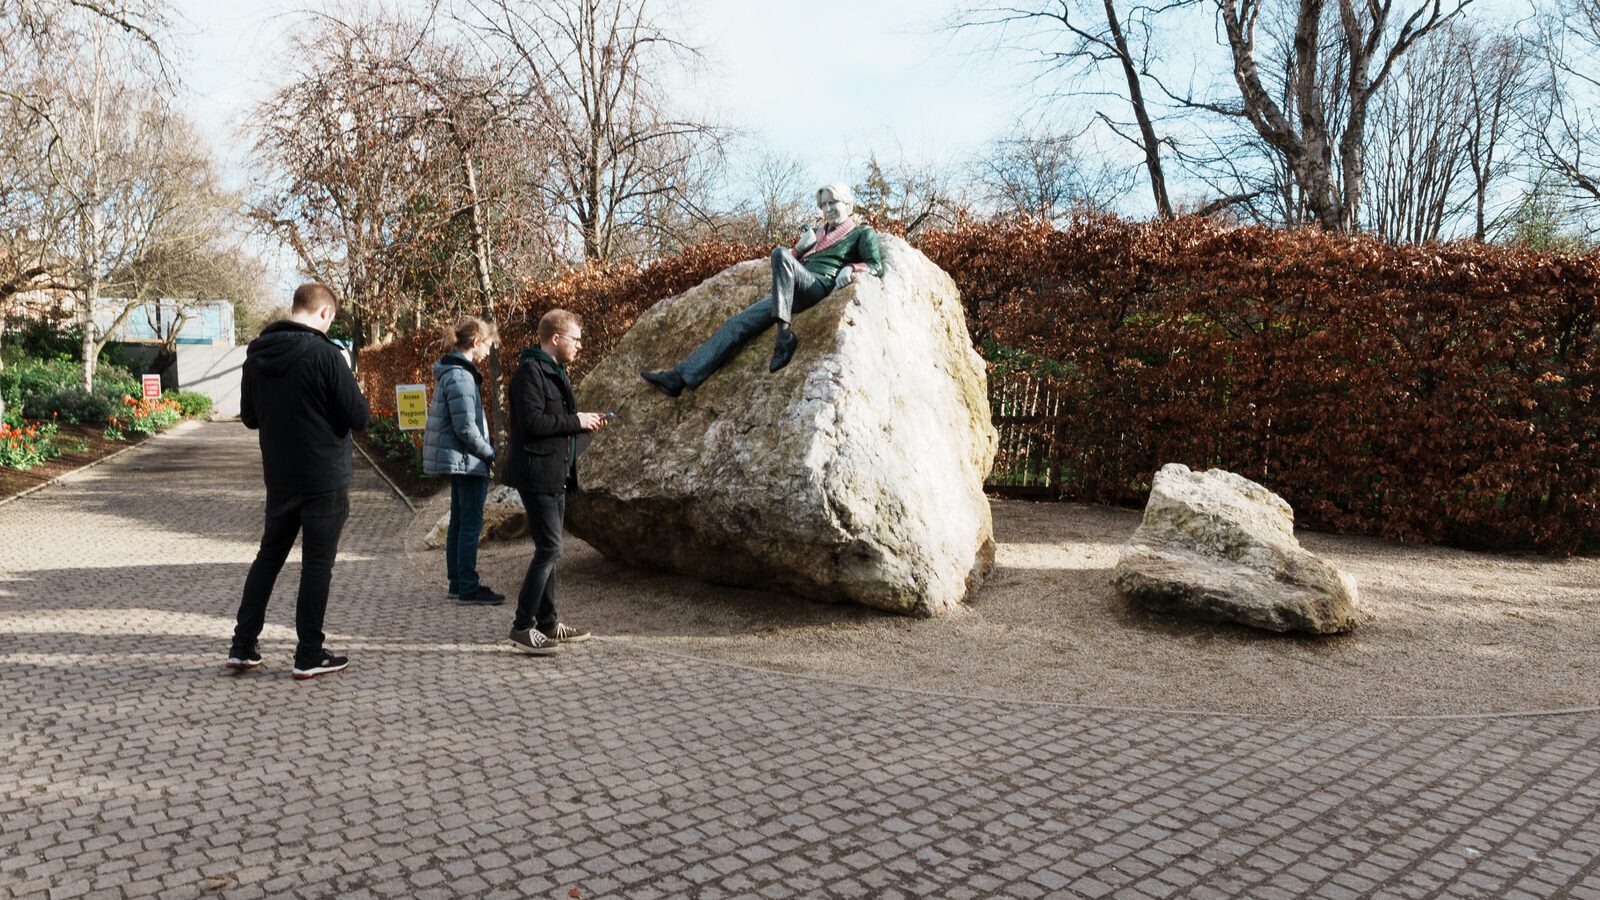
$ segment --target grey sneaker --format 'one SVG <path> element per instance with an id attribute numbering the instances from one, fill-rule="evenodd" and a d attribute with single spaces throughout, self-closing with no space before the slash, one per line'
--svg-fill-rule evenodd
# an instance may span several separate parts
<path id="1" fill-rule="evenodd" d="M 586 641 L 591 637 L 590 630 L 572 627 L 558 622 L 552 629 L 538 629 L 545 637 L 558 643 L 574 643 Z"/>
<path id="2" fill-rule="evenodd" d="M 510 643 L 519 651 L 533 655 L 545 656 L 557 653 L 559 645 L 537 629 L 518 630 L 512 627 L 509 637 Z"/>

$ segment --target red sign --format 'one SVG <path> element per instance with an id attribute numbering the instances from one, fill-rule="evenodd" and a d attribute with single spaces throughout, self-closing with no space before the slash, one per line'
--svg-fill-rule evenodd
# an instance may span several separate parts
<path id="1" fill-rule="evenodd" d="M 155 399 L 161 397 L 161 379 L 159 375 L 151 374 L 142 375 L 143 397 L 147 399 Z"/>

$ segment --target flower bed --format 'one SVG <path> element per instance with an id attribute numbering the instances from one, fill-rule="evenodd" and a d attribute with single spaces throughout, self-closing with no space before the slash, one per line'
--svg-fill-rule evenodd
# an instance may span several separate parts
<path id="1" fill-rule="evenodd" d="M 175 424 L 183 418 L 180 405 L 177 401 L 165 397 L 141 398 L 125 395 L 121 401 L 122 407 L 121 414 L 108 417 L 104 431 L 108 438 L 120 439 L 128 431 L 150 436 Z"/>
<path id="2" fill-rule="evenodd" d="M 26 470 L 42 464 L 60 455 L 60 450 L 54 441 L 58 428 L 54 421 L 31 421 L 13 418 L 8 412 L 0 425 L 0 466 L 20 470 Z"/>

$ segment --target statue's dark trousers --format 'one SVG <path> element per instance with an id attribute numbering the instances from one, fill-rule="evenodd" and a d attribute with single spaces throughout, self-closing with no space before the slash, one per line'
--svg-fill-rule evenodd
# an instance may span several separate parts
<path id="1" fill-rule="evenodd" d="M 772 252 L 772 292 L 729 319 L 709 338 L 674 368 L 689 388 L 697 387 L 734 356 L 750 340 L 775 323 L 791 321 L 793 315 L 813 307 L 831 292 L 832 284 L 821 280 L 804 268 L 789 248 L 778 248 Z"/>

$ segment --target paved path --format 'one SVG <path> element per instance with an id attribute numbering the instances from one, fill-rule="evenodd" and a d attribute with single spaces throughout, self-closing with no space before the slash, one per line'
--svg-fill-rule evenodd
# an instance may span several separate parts
<path id="1" fill-rule="evenodd" d="M 214 424 L 164 436 L 89 472 L 0 509 L 0 896 L 14 896 L 942 897 L 1600 897 L 1600 714 L 1392 721 L 1314 721 L 1117 711 L 975 701 L 839 685 L 667 655 L 601 640 L 545 660 L 513 654 L 500 643 L 508 611 L 454 608 L 437 596 L 434 558 L 407 561 L 400 540 L 411 516 L 368 469 L 359 471 L 329 615 L 334 648 L 351 650 L 350 671 L 303 684 L 289 679 L 294 562 L 286 569 L 263 642 L 267 665 L 244 678 L 218 674 L 237 597 L 257 537 L 261 497 L 253 439 L 236 424 Z"/>

